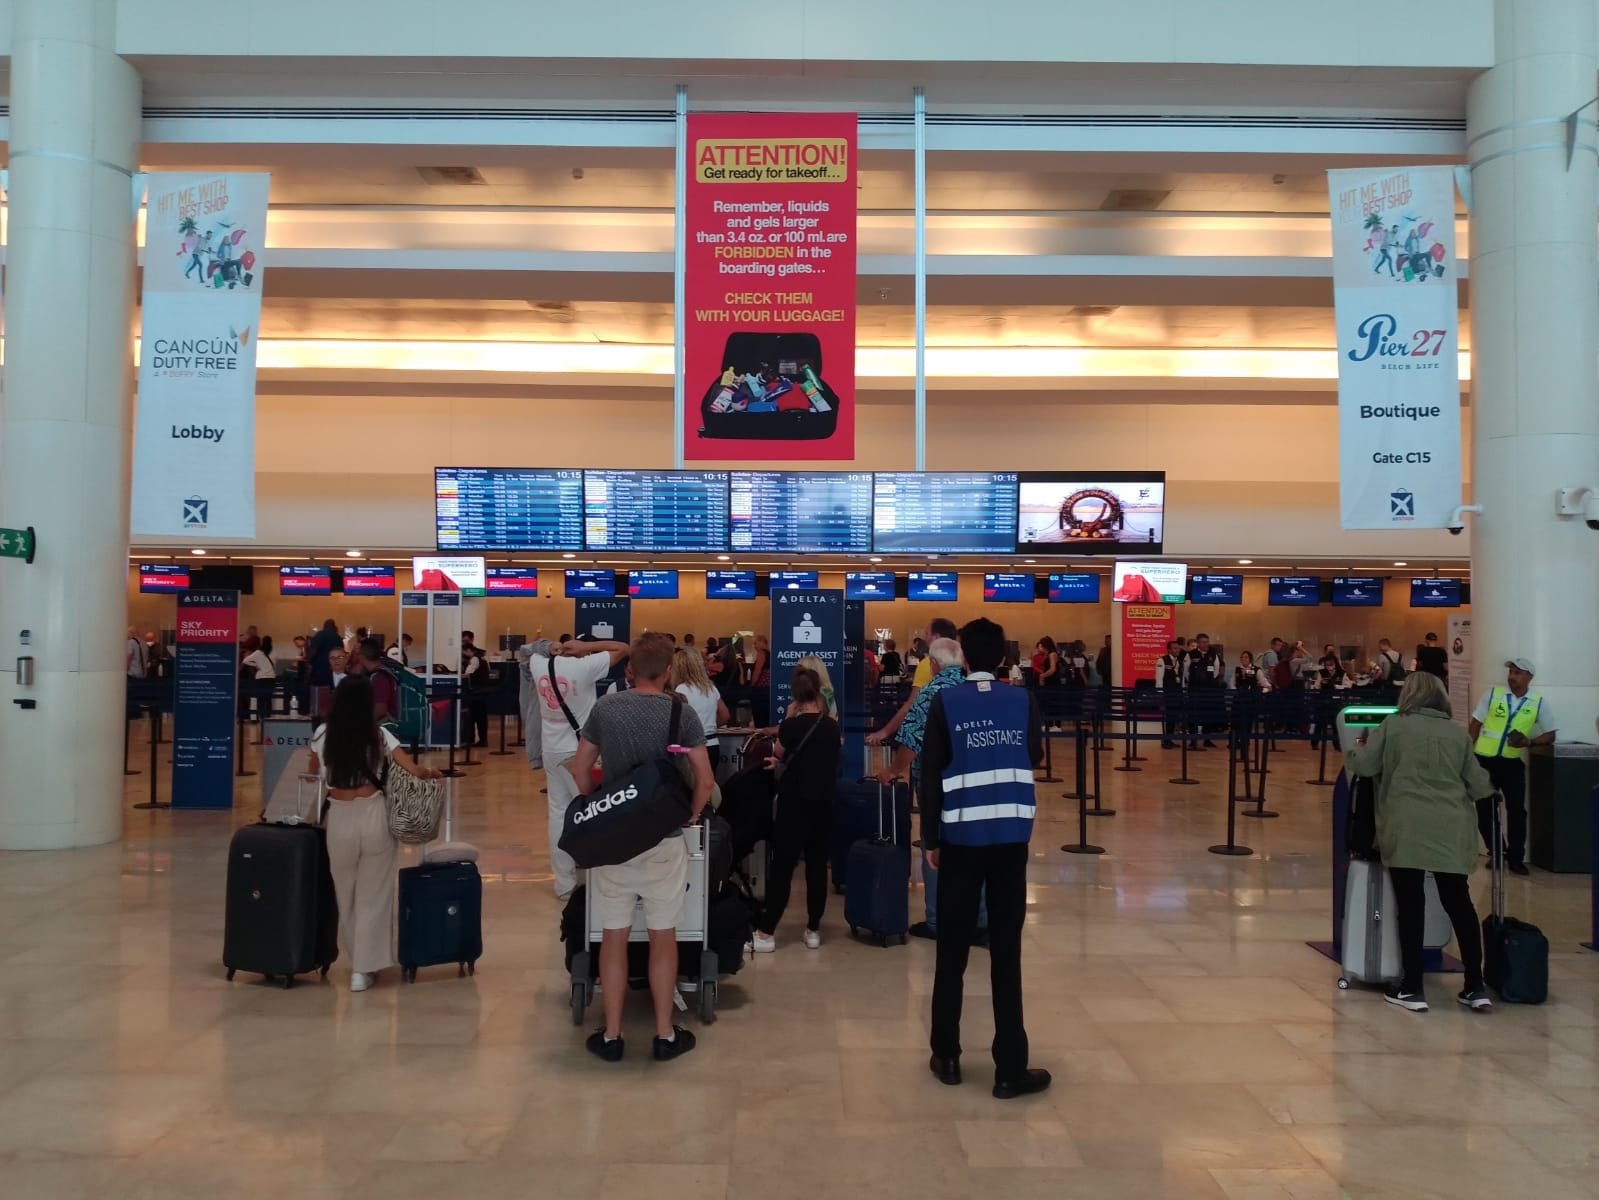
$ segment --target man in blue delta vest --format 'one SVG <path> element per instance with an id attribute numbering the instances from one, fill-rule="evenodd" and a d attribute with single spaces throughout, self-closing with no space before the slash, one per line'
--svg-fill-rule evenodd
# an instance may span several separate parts
<path id="1" fill-rule="evenodd" d="M 1048 1071 L 1028 1066 L 1028 1040 L 1024 1029 L 1020 953 L 1026 905 L 1026 871 L 1035 810 L 1034 767 L 1043 760 L 1043 721 L 1032 694 L 994 678 L 1006 652 L 1004 628 L 983 618 L 962 627 L 959 638 L 969 670 L 965 683 L 941 691 L 932 702 L 925 730 L 919 783 L 923 846 L 939 876 L 936 967 L 932 1004 L 931 1071 L 945 1084 L 961 1083 L 959 1034 L 964 974 L 976 930 L 980 895 L 986 886 L 994 1024 L 995 1097 L 1008 1099 L 1044 1091 L 1052 1081 Z"/>

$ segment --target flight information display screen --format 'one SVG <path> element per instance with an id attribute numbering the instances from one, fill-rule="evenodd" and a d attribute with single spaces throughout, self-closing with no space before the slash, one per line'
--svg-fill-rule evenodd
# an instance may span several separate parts
<path id="1" fill-rule="evenodd" d="M 502 567 L 486 569 L 485 592 L 490 596 L 538 596 L 538 569 L 533 567 Z"/>
<path id="2" fill-rule="evenodd" d="M 1368 607 L 1380 607 L 1383 602 L 1383 579 L 1379 577 L 1334 577 L 1331 598 L 1333 606 Z"/>
<path id="3" fill-rule="evenodd" d="M 1220 575 L 1192 575 L 1189 582 L 1189 597 L 1193 604 L 1242 605 L 1243 601 L 1243 574 L 1224 574 Z"/>
<path id="4" fill-rule="evenodd" d="M 564 592 L 566 598 L 589 597 L 615 597 L 615 574 L 608 570 L 582 569 L 568 569 L 565 571 Z"/>
<path id="5" fill-rule="evenodd" d="M 331 595 L 331 569 L 326 566 L 286 566 L 280 566 L 280 595 L 303 595 L 326 596 Z"/>
<path id="6" fill-rule="evenodd" d="M 1320 576 L 1299 576 L 1295 577 L 1270 577 L 1268 584 L 1268 605 L 1273 606 L 1317 606 L 1320 602 Z"/>
<path id="7" fill-rule="evenodd" d="M 1016 472 L 902 472 L 875 474 L 873 512 L 873 550 L 879 553 L 961 554 L 1011 554 L 1015 549 L 1019 479 Z"/>
<path id="8" fill-rule="evenodd" d="M 629 597 L 640 599 L 677 599 L 679 594 L 678 572 L 674 570 L 629 570 L 627 588 Z"/>
<path id="9" fill-rule="evenodd" d="M 395 569 L 391 566 L 350 566 L 344 568 L 342 574 L 342 589 L 346 595 L 391 596 L 395 595 Z"/>
<path id="10" fill-rule="evenodd" d="M 990 602 L 1011 603 L 1032 603 L 1035 597 L 1036 577 L 1030 574 L 984 573 L 983 599 Z"/>
<path id="11" fill-rule="evenodd" d="M 435 467 L 436 548 L 440 551 L 494 551 L 581 550 L 583 546 L 583 470 L 577 469 Z"/>
<path id="12" fill-rule="evenodd" d="M 895 575 L 891 572 L 852 572 L 845 575 L 845 600 L 892 600 L 895 595 Z"/>
<path id="13" fill-rule="evenodd" d="M 1461 580 L 1457 579 L 1421 579 L 1413 578 L 1410 582 L 1411 595 L 1410 600 L 1411 607 L 1442 608 L 1460 607 L 1462 600 Z"/>
<path id="14" fill-rule="evenodd" d="M 716 552 L 728 550 L 729 472 L 720 471 L 622 470 L 591 470 L 584 471 L 583 534 L 586 549 L 644 553 L 663 552 Z"/>
<path id="15" fill-rule="evenodd" d="M 707 571 L 706 576 L 706 599 L 727 599 L 750 600 L 756 599 L 756 577 L 754 571 Z"/>
<path id="16" fill-rule="evenodd" d="M 174 594 L 188 590 L 190 585 L 190 572 L 187 564 L 139 564 L 139 589 L 142 594 Z"/>
<path id="17" fill-rule="evenodd" d="M 730 477 L 730 540 L 733 551 L 865 554 L 872 550 L 873 474 L 868 472 L 733 471 Z"/>
<path id="18" fill-rule="evenodd" d="M 1053 603 L 1083 603 L 1098 604 L 1100 599 L 1100 576 L 1096 573 L 1051 573 L 1048 580 L 1048 602 Z"/>
<path id="19" fill-rule="evenodd" d="M 952 601 L 958 598 L 958 575 L 953 572 L 913 572 L 908 575 L 907 592 L 907 599 L 913 601 Z"/>
<path id="20" fill-rule="evenodd" d="M 769 577 L 769 591 L 795 590 L 815 590 L 819 588 L 819 573 L 815 571 L 786 571 L 784 572 L 772 572 Z"/>

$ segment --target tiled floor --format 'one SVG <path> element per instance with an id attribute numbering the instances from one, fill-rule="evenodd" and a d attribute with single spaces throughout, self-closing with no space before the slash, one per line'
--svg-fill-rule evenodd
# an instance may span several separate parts
<path id="1" fill-rule="evenodd" d="M 1329 792 L 1299 783 L 1315 771 L 1303 752 L 1276 759 L 1272 783 L 1279 820 L 1238 822 L 1256 856 L 1226 859 L 1205 852 L 1224 832 L 1218 753 L 1196 760 L 1203 787 L 1169 787 L 1173 766 L 1158 752 L 1139 774 L 1104 773 L 1112 817 L 1092 824 L 1105 858 L 1070 857 L 1056 847 L 1076 837 L 1075 808 L 1051 785 L 1036 840 L 1024 965 L 1034 1059 L 1057 1075 L 1048 1096 L 1004 1105 L 988 1097 L 982 1050 L 990 1035 L 980 954 L 969 982 L 967 1087 L 942 1088 L 924 1068 L 932 946 L 879 949 L 849 942 L 835 902 L 816 954 L 789 941 L 725 985 L 723 1014 L 694 1055 L 671 1065 L 647 1063 L 645 1005 L 631 1001 L 629 1061 L 608 1067 L 586 1056 L 571 1021 L 544 846 L 542 781 L 513 756 L 473 768 L 459 790 L 462 832 L 484 848 L 486 955 L 474 979 L 432 969 L 415 985 L 350 995 L 345 975 L 285 992 L 221 972 L 223 850 L 232 826 L 253 817 L 251 779 L 233 816 L 132 812 L 120 847 L 0 858 L 0 1191 L 19 1200 L 246 1198 L 599 1196 L 600 1200 L 819 1197 L 1269 1197 L 1593 1197 L 1599 1186 L 1599 956 L 1584 951 L 1588 878 L 1543 875 L 1510 884 L 1513 911 L 1542 925 L 1553 941 L 1551 1003 L 1473 1017 L 1450 1003 L 1452 980 L 1437 981 L 1430 1015 L 1401 1014 L 1369 992 L 1335 990 L 1336 967 L 1303 945 L 1329 933 Z M 148 781 L 128 780 L 130 805 Z"/>

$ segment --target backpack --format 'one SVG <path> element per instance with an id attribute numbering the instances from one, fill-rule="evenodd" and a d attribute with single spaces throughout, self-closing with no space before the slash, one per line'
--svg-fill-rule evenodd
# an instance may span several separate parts
<path id="1" fill-rule="evenodd" d="M 1387 676 L 1389 683 L 1402 683 L 1407 677 L 1409 673 L 1397 651 L 1383 652 L 1383 657 L 1388 661 L 1389 665 Z M 1390 658 L 1390 653 L 1396 657 Z"/>

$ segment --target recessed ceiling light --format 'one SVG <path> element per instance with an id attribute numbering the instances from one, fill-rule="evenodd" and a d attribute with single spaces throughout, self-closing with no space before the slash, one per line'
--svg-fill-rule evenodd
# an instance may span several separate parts
<path id="1" fill-rule="evenodd" d="M 1396 567 L 1408 567 L 1408 562 L 1404 561 L 1396 561 L 1392 564 Z"/>
<path id="2" fill-rule="evenodd" d="M 726 562 L 731 560 L 731 556 L 726 554 L 717 554 L 717 561 Z"/>
<path id="3" fill-rule="evenodd" d="M 568 552 L 562 554 L 563 559 L 567 559 L 569 560 L 574 559 L 578 556 L 574 553 Z"/>
<path id="4" fill-rule="evenodd" d="M 191 554 L 195 556 L 205 556 L 208 552 L 202 548 L 195 548 L 191 550 Z"/>
<path id="5" fill-rule="evenodd" d="M 363 557 L 363 551 L 356 549 L 350 549 L 345 552 L 347 558 L 358 558 Z"/>
<path id="6" fill-rule="evenodd" d="M 880 563 L 884 560 L 879 556 L 871 556 L 869 559 L 870 562 L 875 563 Z"/>
<path id="7" fill-rule="evenodd" d="M 1252 565 L 1254 560 L 1245 558 L 1245 559 L 1238 559 L 1238 565 Z"/>
<path id="8" fill-rule="evenodd" d="M 1036 564 L 1037 559 L 1029 558 L 1024 560 L 1024 564 Z"/>

